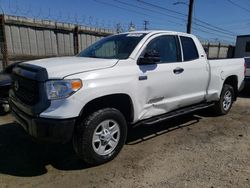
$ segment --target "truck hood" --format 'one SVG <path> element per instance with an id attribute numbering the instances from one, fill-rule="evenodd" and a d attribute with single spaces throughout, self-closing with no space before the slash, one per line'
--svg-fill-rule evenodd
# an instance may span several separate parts
<path id="1" fill-rule="evenodd" d="M 69 75 L 75 74 L 83 72 L 91 71 L 95 70 L 108 68 L 113 66 L 119 61 L 116 59 L 103 59 L 95 58 L 75 57 L 58 57 L 54 58 L 50 58 L 31 61 L 25 62 L 25 64 L 29 64 L 36 65 L 41 67 L 46 68 L 46 69 L 48 73 L 49 79 L 56 78 L 63 78 Z"/>

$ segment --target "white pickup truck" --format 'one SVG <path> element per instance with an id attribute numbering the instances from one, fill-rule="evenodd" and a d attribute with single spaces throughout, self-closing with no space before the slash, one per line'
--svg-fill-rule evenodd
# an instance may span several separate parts
<path id="1" fill-rule="evenodd" d="M 166 31 L 143 31 L 118 34 L 101 39 L 74 57 L 63 57 L 35 60 L 19 64 L 13 71 L 13 86 L 10 92 L 10 103 L 13 114 L 17 121 L 29 134 L 37 139 L 66 142 L 72 140 L 76 153 L 86 162 L 90 164 L 100 164 L 112 160 L 121 150 L 126 140 L 128 127 L 140 124 L 153 124 L 174 117 L 201 109 L 212 107 L 217 114 L 227 114 L 236 98 L 244 79 L 244 59 L 207 60 L 203 47 L 195 36 L 183 33 Z"/>

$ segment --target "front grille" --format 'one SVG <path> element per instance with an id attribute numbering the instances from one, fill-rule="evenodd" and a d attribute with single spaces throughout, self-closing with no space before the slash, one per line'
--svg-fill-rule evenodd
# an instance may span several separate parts
<path id="1" fill-rule="evenodd" d="M 35 65 L 23 63 L 21 63 L 14 68 L 12 72 L 12 87 L 10 91 L 10 106 L 11 106 L 15 105 L 19 110 L 28 115 L 31 116 L 35 117 L 49 107 L 51 103 L 47 98 L 46 91 L 44 84 L 48 79 L 48 76 L 47 71 L 45 68 Z"/>
<path id="2" fill-rule="evenodd" d="M 12 88 L 17 98 L 27 105 L 34 105 L 38 103 L 39 97 L 39 84 L 37 81 L 27 78 L 21 76 L 16 74 L 13 74 L 13 81 Z"/>
<path id="3" fill-rule="evenodd" d="M 9 95 L 10 85 L 6 85 L 8 86 L 1 86 L 0 99 L 0 100 L 4 98 L 8 98 Z"/>

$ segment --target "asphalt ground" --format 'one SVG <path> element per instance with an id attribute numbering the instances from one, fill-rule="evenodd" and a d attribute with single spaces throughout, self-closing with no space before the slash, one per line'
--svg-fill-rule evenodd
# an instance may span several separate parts
<path id="1" fill-rule="evenodd" d="M 250 92 L 244 92 L 234 105 L 229 114 L 222 116 L 213 116 L 210 112 L 202 111 L 174 119 L 150 126 L 143 126 L 131 129 L 128 137 L 127 142 L 122 151 L 114 160 L 106 164 L 94 167 L 91 167 L 83 163 L 76 157 L 70 144 L 62 145 L 46 144 L 36 143 L 24 131 L 20 126 L 13 122 L 11 115 L 0 116 L 0 187 L 23 187 L 27 188 L 32 187 L 53 187 L 57 188 L 70 187 L 117 187 L 127 187 L 131 188 L 136 187 L 170 187 L 181 188 L 186 187 L 195 188 L 206 187 L 210 188 L 223 187 L 250 187 Z"/>

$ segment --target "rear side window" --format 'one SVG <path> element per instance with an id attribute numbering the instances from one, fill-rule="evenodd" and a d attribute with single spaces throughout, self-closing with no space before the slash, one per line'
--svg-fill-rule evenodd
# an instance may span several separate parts
<path id="1" fill-rule="evenodd" d="M 182 36 L 180 37 L 183 51 L 184 61 L 189 61 L 194 60 L 199 58 L 198 52 L 195 44 L 192 38 L 188 37 L 184 37 Z"/>

